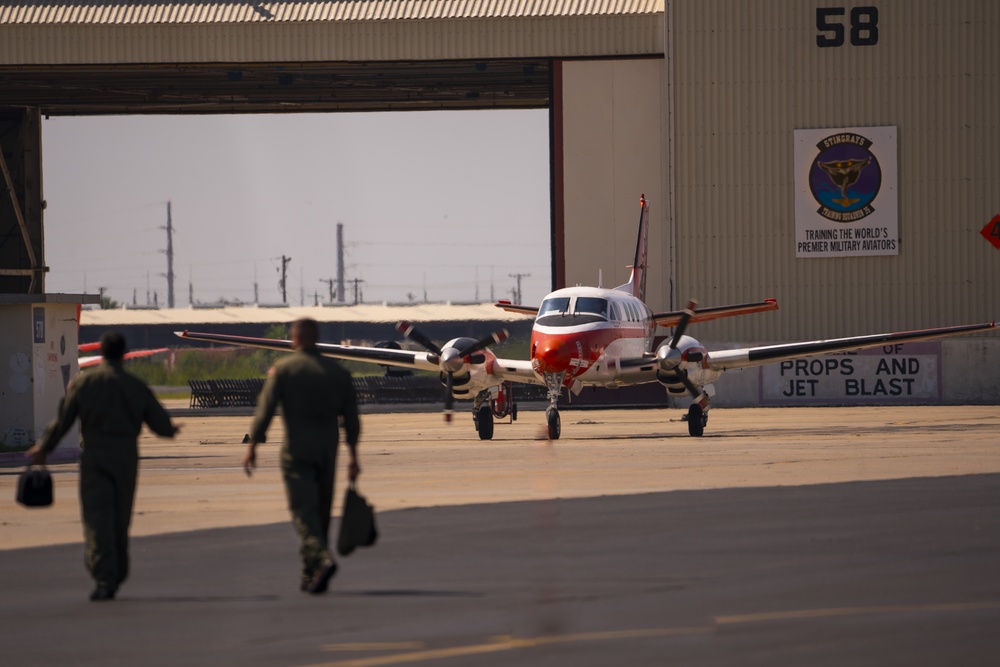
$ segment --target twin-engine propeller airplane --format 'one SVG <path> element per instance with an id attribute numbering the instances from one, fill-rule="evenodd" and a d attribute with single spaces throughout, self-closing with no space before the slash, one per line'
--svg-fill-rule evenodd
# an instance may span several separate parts
<path id="1" fill-rule="evenodd" d="M 643 195 L 636 249 L 629 282 L 615 288 L 575 287 L 556 290 L 545 297 L 538 308 L 502 301 L 496 304 L 501 309 L 534 316 L 528 361 L 498 358 L 488 347 L 507 338 L 506 330 L 479 339 L 455 338 L 439 346 L 406 321 L 396 326 L 402 334 L 427 349 L 420 351 L 328 344 L 319 344 L 320 353 L 335 358 L 436 371 L 446 388 L 445 417 L 450 421 L 453 398 L 472 398 L 474 422 L 480 439 L 489 440 L 493 435 L 493 411 L 490 404 L 506 381 L 545 385 L 549 403 L 545 414 L 549 439 L 559 439 L 561 430 L 558 402 L 564 388 L 577 395 L 587 385 L 609 387 L 659 382 L 672 397 L 692 396 L 686 419 L 690 436 L 702 436 L 707 420 L 710 397 L 715 394 L 713 384 L 724 371 L 836 352 L 852 351 L 894 343 L 913 342 L 994 328 L 995 322 L 980 324 L 802 342 L 711 352 L 685 333 L 690 324 L 728 317 L 778 309 L 776 299 L 729 306 L 698 308 L 692 300 L 683 311 L 653 313 L 644 302 L 649 208 Z M 290 351 L 291 341 L 184 331 L 175 333 L 185 339 Z M 675 327 L 673 334 L 654 347 L 656 326 Z"/>

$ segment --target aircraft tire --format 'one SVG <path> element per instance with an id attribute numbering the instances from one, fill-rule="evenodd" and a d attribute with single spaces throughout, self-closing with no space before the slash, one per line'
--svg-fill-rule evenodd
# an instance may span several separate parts
<path id="1" fill-rule="evenodd" d="M 549 440 L 559 440 L 561 433 L 561 420 L 558 410 L 552 409 L 548 409 L 546 412 L 547 426 L 548 436 Z"/>
<path id="2" fill-rule="evenodd" d="M 689 435 L 693 437 L 701 437 L 704 432 L 704 427 L 707 420 L 702 408 L 699 404 L 695 403 L 690 406 L 688 411 L 687 420 Z"/>
<path id="3" fill-rule="evenodd" d="M 476 424 L 479 437 L 482 440 L 492 440 L 494 431 L 494 426 L 493 413 L 491 408 L 488 404 L 484 404 L 479 408 L 476 420 Z"/>

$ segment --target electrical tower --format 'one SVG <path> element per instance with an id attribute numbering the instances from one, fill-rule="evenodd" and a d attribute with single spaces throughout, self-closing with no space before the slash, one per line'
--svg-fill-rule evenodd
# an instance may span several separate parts
<path id="1" fill-rule="evenodd" d="M 166 275 L 168 290 L 168 308 L 175 308 L 174 289 L 174 271 L 173 267 L 174 261 L 173 238 L 173 233 L 171 207 L 171 202 L 167 201 L 167 223 L 165 227 L 159 227 L 167 231 L 167 247 L 165 251 L 167 259 L 167 271 Z"/>
<path id="2" fill-rule="evenodd" d="M 329 292 L 329 303 L 332 305 L 334 301 L 334 284 L 338 281 L 335 279 L 319 279 L 320 282 L 327 284 Z"/>
<path id="3" fill-rule="evenodd" d="M 522 295 L 521 284 L 522 278 L 530 277 L 531 273 L 519 273 L 515 274 L 509 274 L 509 277 L 516 278 L 516 286 L 513 293 L 514 301 L 515 304 L 522 304 Z"/>
<path id="4" fill-rule="evenodd" d="M 351 281 L 354 287 L 354 305 L 357 305 L 363 301 L 363 294 L 360 290 L 360 284 L 364 282 L 364 280 L 355 278 Z"/>
<path id="5" fill-rule="evenodd" d="M 337 301 L 344 304 L 345 298 L 345 283 L 344 272 L 345 274 L 344 259 L 343 223 L 337 222 Z M 333 301 L 331 295 L 331 302 Z"/>
<path id="6" fill-rule="evenodd" d="M 281 278 L 279 282 L 279 286 L 282 296 L 282 302 L 287 305 L 287 267 L 291 260 L 291 257 L 287 257 L 283 255 L 281 257 Z"/>

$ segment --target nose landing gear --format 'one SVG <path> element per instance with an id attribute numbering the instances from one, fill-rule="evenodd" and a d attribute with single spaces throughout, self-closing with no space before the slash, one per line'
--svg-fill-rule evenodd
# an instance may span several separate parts
<path id="1" fill-rule="evenodd" d="M 558 440 L 561 434 L 561 422 L 558 410 L 558 401 L 566 373 L 564 371 L 557 373 L 545 373 L 544 378 L 548 392 L 547 393 L 549 405 L 546 411 L 547 435 L 549 440 Z"/>
<path id="2" fill-rule="evenodd" d="M 558 410 L 554 407 L 551 406 L 546 409 L 547 433 L 549 440 L 558 440 L 561 433 L 561 420 Z"/>

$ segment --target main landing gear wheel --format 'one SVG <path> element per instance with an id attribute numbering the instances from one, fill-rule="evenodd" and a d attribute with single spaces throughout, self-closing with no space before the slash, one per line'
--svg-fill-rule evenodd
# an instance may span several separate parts
<path id="1" fill-rule="evenodd" d="M 695 403 L 688 408 L 687 420 L 689 435 L 693 437 L 702 437 L 705 426 L 707 422 L 708 416 L 699 404 Z"/>
<path id="2" fill-rule="evenodd" d="M 490 440 L 493 438 L 494 428 L 493 413 L 489 403 L 485 403 L 478 409 L 475 420 L 478 435 L 481 440 Z"/>
<path id="3" fill-rule="evenodd" d="M 558 410 L 549 408 L 546 412 L 548 438 L 551 440 L 558 440 L 561 433 L 561 424 L 560 417 Z"/>

